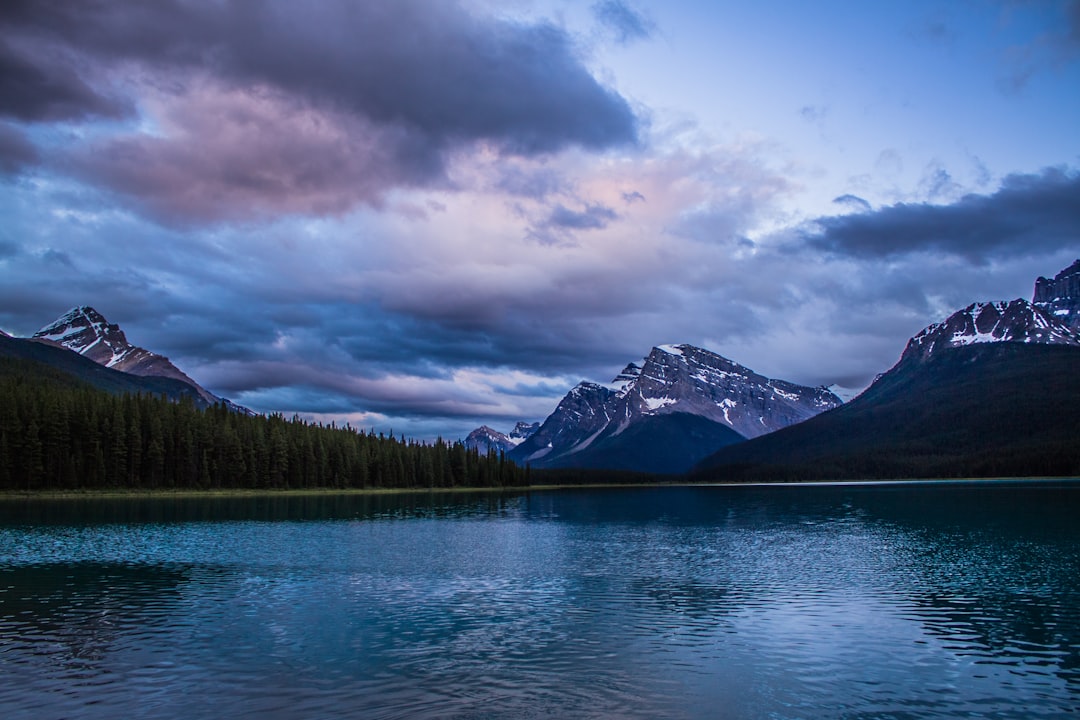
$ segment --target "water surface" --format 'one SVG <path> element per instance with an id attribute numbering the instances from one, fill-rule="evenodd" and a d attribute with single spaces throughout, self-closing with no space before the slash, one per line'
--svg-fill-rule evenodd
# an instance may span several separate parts
<path id="1" fill-rule="evenodd" d="M 0 501 L 0 716 L 7 718 L 221 717 L 524 718 L 1005 718 L 1076 717 L 1080 701 L 1080 482 L 826 486 L 646 488 L 477 495 L 332 496 L 167 500 Z"/>

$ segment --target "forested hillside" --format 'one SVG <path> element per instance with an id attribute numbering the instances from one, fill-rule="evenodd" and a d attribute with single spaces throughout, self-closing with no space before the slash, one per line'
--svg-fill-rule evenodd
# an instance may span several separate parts
<path id="1" fill-rule="evenodd" d="M 924 360 L 914 353 L 876 381 L 865 393 L 844 406 L 766 436 L 724 448 L 706 460 L 691 477 L 703 481 L 786 481 L 905 478 L 953 478 L 1023 476 L 1077 476 L 1080 466 L 1080 349 L 1070 346 L 1005 342 L 947 348 Z"/>
<path id="2" fill-rule="evenodd" d="M 160 396 L 113 394 L 99 390 L 68 374 L 30 360 L 0 357 L 0 490 L 131 489 L 244 489 L 489 487 L 527 484 L 529 472 L 493 453 L 482 457 L 459 442 L 428 445 L 346 427 L 328 426 L 277 416 L 249 416 L 231 411 L 220 405 L 200 411 L 189 397 L 176 402 Z"/>

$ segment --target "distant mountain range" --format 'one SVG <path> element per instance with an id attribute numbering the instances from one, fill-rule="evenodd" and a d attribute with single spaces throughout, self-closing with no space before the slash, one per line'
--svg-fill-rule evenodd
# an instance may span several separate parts
<path id="1" fill-rule="evenodd" d="M 1066 322 L 1075 320 L 1078 262 L 1051 281 L 1039 278 L 1032 304 L 1024 300 L 972 304 L 917 334 L 908 343 L 898 363 L 849 404 L 766 436 L 721 449 L 703 461 L 693 473 L 697 479 L 737 481 L 832 480 L 836 479 L 1080 475 L 1080 335 Z"/>
<path id="2" fill-rule="evenodd" d="M 470 433 L 465 444 L 486 454 L 492 450 L 534 468 L 573 468 L 675 474 L 689 472 L 695 479 L 721 481 L 1011 475 L 1080 475 L 1080 263 L 1080 259 L 1051 279 L 1039 277 L 1032 300 L 973 303 L 910 338 L 897 364 L 846 405 L 832 392 L 765 377 L 715 353 L 686 344 L 655 346 L 640 363 L 630 363 L 608 384 L 583 382 L 572 388 L 543 422 L 521 422 L 508 434 L 484 426 Z M 252 413 L 204 389 L 165 357 L 130 343 L 122 330 L 88 305 L 69 311 L 28 339 L 13 338 L 0 331 L 0 356 L 33 362 L 113 393 L 163 394 L 172 399 L 190 398 L 199 408 L 221 403 L 238 412 Z"/>
<path id="3" fill-rule="evenodd" d="M 608 385 L 584 382 L 571 389 L 548 418 L 537 429 L 507 452 L 511 460 L 541 468 L 593 468 L 634 470 L 657 473 L 679 473 L 722 446 L 771 432 L 841 404 L 841 400 L 825 388 L 812 388 L 765 377 L 720 355 L 689 345 L 664 345 L 653 348 L 641 365 L 631 363 Z M 470 435 L 474 443 L 487 436 L 479 429 Z"/>
<path id="4" fill-rule="evenodd" d="M 1030 474 L 1040 467 L 1049 474 L 1080 471 L 1080 412 L 1071 407 L 1080 396 L 1080 333 L 1080 260 L 1051 279 L 1038 277 L 1032 303 L 1025 300 L 974 303 L 911 337 L 898 363 L 846 406 L 826 388 L 809 388 L 766 378 L 719 355 L 688 345 L 655 347 L 641 366 L 631 363 L 609 384 L 582 382 L 568 393 L 535 433 L 506 452 L 512 460 L 540 468 L 571 467 L 679 474 L 696 466 L 696 477 L 712 479 L 824 479 L 842 477 L 923 477 L 930 475 Z"/>
<path id="5" fill-rule="evenodd" d="M 250 410 L 208 391 L 174 365 L 168 358 L 130 343 L 118 325 L 110 323 L 91 306 L 79 306 L 68 311 L 27 339 L 12 338 L 6 335 L 0 338 L 0 356 L 15 357 L 43 363 L 110 392 L 164 394 L 173 400 L 189 396 L 199 408 L 221 403 L 235 412 L 255 414 Z"/>
<path id="6" fill-rule="evenodd" d="M 503 433 L 484 425 L 472 431 L 466 438 L 464 443 L 468 448 L 478 450 L 483 456 L 492 451 L 505 453 L 511 451 L 523 442 L 541 426 L 539 422 L 529 423 L 519 421 L 510 433 Z"/>

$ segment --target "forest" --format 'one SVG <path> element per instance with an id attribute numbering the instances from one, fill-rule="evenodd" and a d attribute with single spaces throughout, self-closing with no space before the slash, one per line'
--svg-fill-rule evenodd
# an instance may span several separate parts
<path id="1" fill-rule="evenodd" d="M 334 424 L 326 425 L 278 415 L 251 416 L 231 411 L 220 405 L 201 411 L 187 398 L 175 402 L 160 396 L 107 393 L 72 376 L 33 361 L 0 357 L 0 490 L 37 492 L 88 489 L 145 490 L 430 488 L 523 486 L 530 483 L 530 472 L 495 453 L 481 455 L 460 443 L 440 440 L 427 444 Z"/>

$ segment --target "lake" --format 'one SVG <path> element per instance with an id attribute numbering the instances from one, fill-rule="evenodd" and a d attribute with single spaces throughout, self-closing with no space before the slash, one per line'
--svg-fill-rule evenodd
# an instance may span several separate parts
<path id="1" fill-rule="evenodd" d="M 704 718 L 1075 718 L 1080 707 L 1080 481 L 859 485 L 622 488 L 485 494 L 346 495 L 184 499 L 0 500 L 0 717 L 6 718 Z"/>

